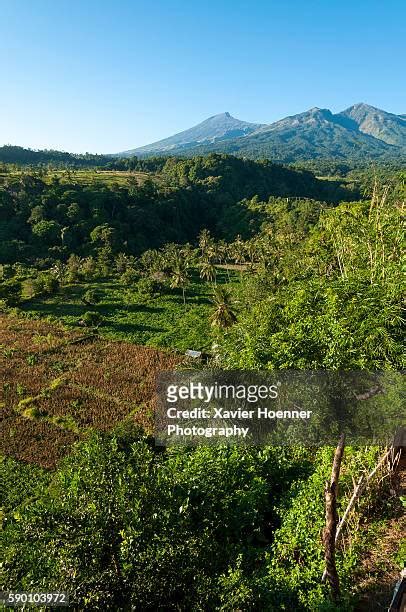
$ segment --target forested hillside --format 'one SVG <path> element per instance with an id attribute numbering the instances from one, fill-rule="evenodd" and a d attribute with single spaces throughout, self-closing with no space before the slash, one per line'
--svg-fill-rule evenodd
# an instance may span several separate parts
<path id="1" fill-rule="evenodd" d="M 24 165 L 40 165 L 53 164 L 61 166 L 69 165 L 79 167 L 99 166 L 109 162 L 110 158 L 102 155 L 86 154 L 74 154 L 66 152 L 54 150 L 38 150 L 26 149 L 19 146 L 5 145 L 0 148 L 0 163 Z"/>
<path id="2" fill-rule="evenodd" d="M 278 196 L 309 198 L 332 203 L 358 197 L 358 192 L 347 188 L 338 181 L 320 181 L 307 171 L 290 169 L 268 162 L 252 162 L 215 154 L 204 158 L 195 158 L 188 160 L 170 159 L 149 164 L 157 171 L 141 180 L 135 175 L 126 177 L 124 182 L 107 184 L 80 184 L 70 172 L 62 177 L 51 173 L 44 175 L 35 171 L 3 175 L 3 183 L 0 187 L 0 210 L 2 218 L 0 256 L 4 263 L 29 262 L 38 259 L 65 259 L 72 253 L 91 256 L 102 246 L 114 253 L 122 251 L 136 256 L 148 248 L 157 248 L 165 243 L 195 241 L 199 232 L 206 227 L 219 238 L 232 239 L 239 233 L 249 236 L 259 224 L 261 216 L 250 212 L 256 201 Z"/>
<path id="3" fill-rule="evenodd" d="M 400 371 L 404 369 L 403 277 L 405 174 L 390 165 L 378 177 L 362 169 L 327 167 L 322 180 L 309 171 L 215 154 L 188 159 L 117 160 L 108 170 L 80 170 L 2 168 L 0 191 L 1 418 L 0 465 L 3 481 L 1 511 L 3 551 L 2 588 L 24 591 L 68 591 L 73 606 L 85 610 L 243 610 L 349 611 L 382 609 L 387 606 L 404 559 L 404 515 L 395 462 L 380 461 L 386 450 L 377 444 L 345 447 L 338 493 L 338 512 L 341 518 L 354 494 L 354 484 L 373 475 L 353 505 L 335 550 L 340 592 L 334 593 L 322 578 L 325 563 L 322 534 L 325 523 L 324 489 L 330 476 L 334 449 L 328 446 L 210 446 L 156 448 L 153 436 L 156 373 L 163 370 L 259 370 Z M 201 350 L 206 361 L 194 361 L 184 355 L 187 349 Z"/>

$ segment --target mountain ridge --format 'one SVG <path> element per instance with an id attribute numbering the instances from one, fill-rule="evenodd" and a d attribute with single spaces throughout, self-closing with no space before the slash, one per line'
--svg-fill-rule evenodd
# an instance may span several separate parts
<path id="1" fill-rule="evenodd" d="M 230 139 L 248 134 L 254 132 L 263 124 L 259 124 L 242 121 L 231 116 L 229 112 L 224 112 L 210 117 L 193 127 L 169 137 L 145 146 L 118 154 L 124 156 L 134 155 L 138 152 L 152 153 L 156 151 L 167 152 L 176 149 L 187 149 L 204 142 L 214 142 L 226 139 Z"/>
<path id="2" fill-rule="evenodd" d="M 345 116 L 353 120 L 361 132 L 368 134 L 391 145 L 401 146 L 405 146 L 405 134 L 401 134 L 404 129 L 406 133 L 406 125 L 404 117 L 393 114 L 363 103 L 358 103 L 341 112 L 340 115 Z"/>
<path id="3" fill-rule="evenodd" d="M 396 115 L 361 102 L 353 105 L 343 111 L 334 114 L 327 108 L 314 107 L 301 113 L 285 117 L 270 124 L 259 124 L 242 121 L 231 116 L 228 112 L 215 115 L 189 129 L 149 145 L 116 154 L 116 157 L 163 155 L 196 155 L 214 152 L 242 155 L 251 158 L 268 157 L 279 161 L 290 162 L 306 159 L 354 157 L 358 159 L 373 159 L 406 155 L 406 115 Z"/>

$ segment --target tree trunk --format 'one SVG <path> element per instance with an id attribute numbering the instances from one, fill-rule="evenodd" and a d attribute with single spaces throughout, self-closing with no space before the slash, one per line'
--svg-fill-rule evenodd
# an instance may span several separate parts
<path id="1" fill-rule="evenodd" d="M 325 509 L 326 525 L 323 531 L 323 539 L 326 569 L 325 568 L 326 577 L 331 588 L 332 596 L 335 601 L 339 598 L 340 592 L 339 580 L 335 560 L 335 550 L 336 534 L 338 522 L 337 503 L 338 484 L 342 459 L 345 445 L 345 437 L 343 433 L 340 438 L 335 452 L 330 483 L 326 482 L 325 493 Z"/>

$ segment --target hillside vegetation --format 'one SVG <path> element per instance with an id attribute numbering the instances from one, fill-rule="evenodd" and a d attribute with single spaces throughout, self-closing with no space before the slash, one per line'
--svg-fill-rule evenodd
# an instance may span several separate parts
<path id="1" fill-rule="evenodd" d="M 309 171 L 291 169 L 268 162 L 252 162 L 225 156 L 213 155 L 206 158 L 194 158 L 190 160 L 167 159 L 160 170 L 149 178 L 138 174 L 118 176 L 116 181 L 108 173 L 104 182 L 99 182 L 100 172 L 86 184 L 82 174 L 68 173 L 62 176 L 58 173 L 44 176 L 38 172 L 5 174 L 0 191 L 0 213 L 3 221 L 0 230 L 0 261 L 8 263 L 33 261 L 39 258 L 46 260 L 65 259 L 72 253 L 91 255 L 96 247 L 103 245 L 113 253 L 120 251 L 137 255 L 149 248 L 157 248 L 165 243 L 194 241 L 201 229 L 209 229 L 219 238 L 234 238 L 239 232 L 248 235 L 254 231 L 250 224 L 250 202 L 253 198 L 266 199 L 272 196 L 312 198 L 332 203 L 342 199 L 353 199 L 358 194 L 337 182 L 318 181 Z"/>
<path id="2" fill-rule="evenodd" d="M 341 592 L 336 599 L 321 579 L 325 565 L 321 534 L 325 523 L 324 490 L 335 450 L 329 447 L 276 446 L 155 447 L 152 430 L 157 372 L 167 369 L 204 368 L 255 370 L 404 370 L 403 279 L 405 176 L 397 170 L 386 168 L 381 182 L 364 171 L 343 171 L 344 177 L 321 180 L 309 171 L 215 154 L 191 159 L 153 159 L 122 170 L 111 168 L 103 181 L 93 168 L 81 173 L 5 168 L 0 189 L 1 238 L 0 301 L 1 412 L 2 536 L 3 551 L 2 589 L 68 591 L 74 606 L 84 610 L 158 610 L 214 610 L 272 610 L 325 611 L 377 610 L 388 602 L 403 560 L 401 536 L 405 523 L 396 480 L 384 461 L 349 515 L 335 552 Z M 341 517 L 361 476 L 371 472 L 385 450 L 373 444 L 361 448 L 345 447 L 338 497 L 338 511 Z M 203 350 L 207 361 L 193 361 L 183 356 L 187 348 Z"/>

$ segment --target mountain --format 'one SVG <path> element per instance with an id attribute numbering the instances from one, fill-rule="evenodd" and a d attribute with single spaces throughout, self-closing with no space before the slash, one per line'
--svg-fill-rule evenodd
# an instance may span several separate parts
<path id="1" fill-rule="evenodd" d="M 255 159 L 263 157 L 285 162 L 323 158 L 353 159 L 357 160 L 386 159 L 406 156 L 406 120 L 404 115 L 395 115 L 362 103 L 350 107 L 341 113 L 334 114 L 329 110 L 315 107 L 305 112 L 285 118 L 268 125 L 261 125 L 243 122 L 232 117 L 227 113 L 211 117 L 194 128 L 153 144 L 119 154 L 123 156 L 178 155 L 203 155 L 213 151 L 243 156 Z"/>
<path id="2" fill-rule="evenodd" d="M 238 139 L 228 143 L 221 149 L 225 152 L 252 157 L 268 157 L 287 162 L 293 162 L 300 159 L 365 157 L 370 156 L 379 157 L 392 147 L 376 139 L 353 128 L 349 128 L 343 124 L 342 120 L 327 109 L 321 109 L 316 107 L 297 115 L 291 116 L 259 129 L 247 138 Z"/>
<path id="3" fill-rule="evenodd" d="M 176 152 L 182 151 L 204 144 L 214 143 L 247 135 L 257 130 L 261 125 L 238 120 L 230 115 L 230 113 L 226 112 L 211 117 L 191 128 L 175 135 L 149 145 L 136 149 L 119 153 L 120 156 L 126 156 L 149 154 Z"/>
<path id="4" fill-rule="evenodd" d="M 363 103 L 359 103 L 350 107 L 339 115 L 348 119 L 353 123 L 353 127 L 366 134 L 368 134 L 388 144 L 398 146 L 405 146 L 406 136 L 406 120 L 404 115 L 395 115 L 368 105 Z"/>

